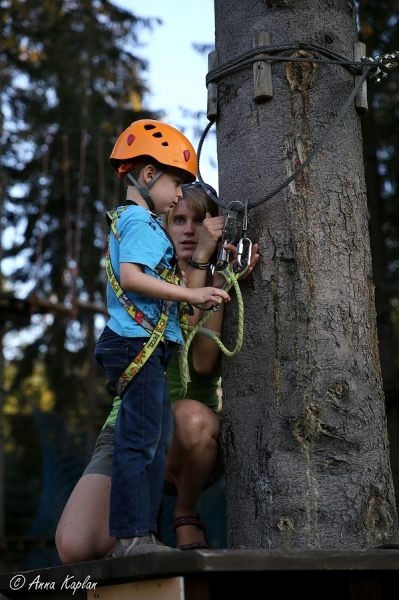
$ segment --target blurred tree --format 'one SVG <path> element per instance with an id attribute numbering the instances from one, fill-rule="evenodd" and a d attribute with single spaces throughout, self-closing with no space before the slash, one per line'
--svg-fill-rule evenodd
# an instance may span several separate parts
<path id="1" fill-rule="evenodd" d="M 147 64 L 135 55 L 140 29 L 153 26 L 154 20 L 141 19 L 105 0 L 1 0 L 0 32 L 1 106 L 0 132 L 2 149 L 0 172 L 4 267 L 8 270 L 9 280 L 8 288 L 19 294 L 50 298 L 71 308 L 80 300 L 96 303 L 103 301 L 104 279 L 102 260 L 105 240 L 104 213 L 106 208 L 117 205 L 123 197 L 123 191 L 106 161 L 120 131 L 136 119 L 155 116 L 142 108 L 142 97 L 147 90 L 142 77 Z M 14 360 L 16 373 L 10 390 L 23 408 L 25 402 L 23 383 L 34 371 L 38 360 L 45 364 L 45 375 L 54 400 L 54 411 L 68 420 L 74 428 L 89 424 L 91 444 L 110 406 L 100 369 L 93 363 L 95 313 L 78 310 L 72 318 L 58 314 L 53 318 L 36 315 Z M 29 433 L 21 435 L 26 419 L 13 416 L 10 432 L 11 439 L 27 441 L 25 452 L 29 452 Z M 103 405 L 94 401 L 97 391 Z M 17 331 L 18 323 L 11 325 Z"/>
<path id="2" fill-rule="evenodd" d="M 104 200 L 109 205 L 118 201 L 120 193 L 113 174 L 104 163 L 119 132 L 135 119 L 151 115 L 141 109 L 141 99 L 145 89 L 141 77 L 145 64 L 133 54 L 139 28 L 150 23 L 139 19 L 104 0 L 61 1 L 2 1 L 1 61 L 7 65 L 9 80 L 3 88 L 3 110 L 5 117 L 2 134 L 3 154 L 2 165 L 9 179 L 4 199 L 3 228 L 10 227 L 4 257 L 14 257 L 15 265 L 9 280 L 26 284 L 25 289 L 72 305 L 74 291 L 71 284 L 75 278 L 77 297 L 93 301 L 101 301 L 104 288 L 101 267 L 103 244 L 103 229 Z M 65 414 L 76 412 L 76 397 L 87 398 L 86 340 L 92 324 L 89 315 L 79 314 L 72 320 L 57 318 L 49 324 L 35 341 L 27 345 L 19 361 L 20 369 L 15 386 L 31 373 L 38 356 L 47 362 L 47 374 L 56 397 L 55 409 Z"/>
<path id="3" fill-rule="evenodd" d="M 378 317 L 381 359 L 385 390 L 388 395 L 397 395 L 399 387 L 395 371 L 399 361 L 397 332 L 392 327 L 392 319 L 397 303 L 391 301 L 398 296 L 399 270 L 398 234 L 399 222 L 398 190 L 399 128 L 399 72 L 393 72 L 387 81 L 376 85 L 373 81 L 368 87 L 369 111 L 362 120 L 364 143 L 364 157 L 366 168 L 366 179 L 370 217 L 370 227 L 373 256 L 373 267 Z M 399 2 L 395 0 L 379 3 L 368 0 L 361 0 L 359 4 L 360 14 L 360 38 L 367 44 L 368 54 L 379 55 L 392 51 L 399 36 Z"/>
<path id="4" fill-rule="evenodd" d="M 397 503 L 399 498 L 399 382 L 397 375 L 399 364 L 399 174 L 397 166 L 399 162 L 399 71 L 393 71 L 388 78 L 378 85 L 371 81 L 368 86 L 369 111 L 362 119 L 365 170 L 369 215 L 370 240 L 372 251 L 373 274 L 376 301 L 379 348 L 386 403 L 392 467 Z M 388 0 L 384 2 L 373 0 L 360 0 L 359 5 L 360 31 L 360 39 L 367 44 L 367 55 L 379 55 L 399 49 L 399 0 Z"/>

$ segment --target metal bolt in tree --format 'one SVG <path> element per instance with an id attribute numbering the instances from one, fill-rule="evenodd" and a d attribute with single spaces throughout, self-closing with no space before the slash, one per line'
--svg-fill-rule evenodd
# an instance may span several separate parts
<path id="1" fill-rule="evenodd" d="M 260 244 L 261 259 L 250 285 L 243 288 L 246 316 L 244 344 L 240 356 L 224 361 L 222 441 L 225 453 L 228 511 L 228 544 L 234 548 L 334 548 L 351 549 L 371 547 L 397 540 L 397 519 L 390 467 L 376 327 L 360 122 L 354 103 L 302 174 L 274 198 L 250 211 L 251 238 Z M 248 198 L 250 203 L 267 194 L 301 165 L 333 120 L 354 86 L 354 75 L 337 64 L 313 64 L 311 54 L 299 51 L 309 62 L 295 63 L 276 62 L 272 66 L 273 99 L 254 101 L 252 66 L 222 77 L 218 85 L 219 108 L 217 126 L 220 196 L 224 203 Z M 314 43 L 352 59 L 357 37 L 355 3 L 338 0 L 264 0 L 230 1 L 215 0 L 216 38 L 219 66 L 251 49 L 254 36 L 263 31 L 271 32 L 271 43 Z M 233 341 L 236 326 L 233 301 L 228 308 L 224 335 L 228 343 Z"/>

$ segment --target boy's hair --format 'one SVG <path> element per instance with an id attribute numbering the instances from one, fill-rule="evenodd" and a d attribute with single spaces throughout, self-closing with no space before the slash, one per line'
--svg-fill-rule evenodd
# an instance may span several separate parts
<path id="1" fill-rule="evenodd" d="M 183 188 L 183 195 L 182 200 L 186 201 L 189 207 L 200 220 L 205 219 L 206 213 L 209 212 L 213 218 L 218 215 L 218 207 L 215 202 L 212 201 L 205 191 L 193 185 Z M 165 228 L 168 230 L 172 221 L 174 209 L 170 209 L 164 216 L 163 220 Z"/>
<path id="2" fill-rule="evenodd" d="M 162 169 L 166 170 L 165 165 L 163 165 L 154 159 L 150 157 L 142 156 L 144 157 L 140 157 L 138 164 L 132 169 L 126 172 L 126 174 L 123 178 L 123 182 L 126 189 L 130 186 L 133 186 L 133 184 L 129 178 L 127 177 L 127 173 L 130 173 L 134 179 L 138 180 L 141 172 L 146 166 L 150 165 L 154 166 L 156 172 Z M 121 161 L 120 166 L 127 165 L 133 161 Z"/>

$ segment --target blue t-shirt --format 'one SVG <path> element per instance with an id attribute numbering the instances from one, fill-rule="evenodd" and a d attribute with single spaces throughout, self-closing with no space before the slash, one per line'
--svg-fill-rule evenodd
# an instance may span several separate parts
<path id="1" fill-rule="evenodd" d="M 162 227 L 162 223 L 159 218 L 154 218 L 146 208 L 135 205 L 129 205 L 120 215 L 117 222 L 117 227 L 120 238 L 119 243 L 111 231 L 110 238 L 110 254 L 112 266 L 116 277 L 120 283 L 120 263 L 124 262 L 142 265 L 145 274 L 161 279 L 154 270 L 159 263 L 173 271 L 174 254 L 172 246 Z M 119 335 L 126 337 L 150 337 L 150 334 L 129 315 L 118 300 L 108 281 L 107 292 L 108 311 L 110 316 L 107 326 Z M 141 296 L 131 292 L 126 292 L 126 294 L 136 307 L 140 310 L 156 324 L 161 316 L 163 301 Z M 164 335 L 166 339 L 182 345 L 183 341 L 178 316 L 178 303 L 173 301 Z"/>

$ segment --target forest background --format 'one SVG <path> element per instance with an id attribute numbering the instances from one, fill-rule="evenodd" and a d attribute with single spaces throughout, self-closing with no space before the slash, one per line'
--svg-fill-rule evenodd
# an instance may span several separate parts
<path id="1" fill-rule="evenodd" d="M 0 0 L 0 69 L 1 113 L 0 196 L 2 247 L 0 258 L 4 267 L 1 276 L 0 296 L 31 298 L 32 315 L 0 317 L 3 338 L 13 351 L 6 355 L 3 375 L 5 535 L 53 535 L 61 506 L 82 471 L 111 405 L 104 378 L 93 360 L 94 343 L 105 321 L 101 311 L 105 293 L 104 254 L 106 239 L 104 212 L 123 202 L 123 187 L 108 167 L 107 158 L 119 133 L 135 119 L 163 117 L 144 108 L 146 64 L 141 57 L 140 35 L 156 23 L 102 0 Z M 399 499 L 399 322 L 399 72 L 393 72 L 386 81 L 368 83 L 369 112 L 362 117 L 364 154 L 380 349 L 396 495 Z M 359 0 L 359 39 L 367 44 L 367 55 L 378 55 L 399 49 L 399 1 Z M 204 113 L 192 115 L 198 132 L 206 122 Z M 43 310 L 35 297 L 52 301 L 52 310 Z M 211 51 L 209 46 L 198 44 L 198 51 Z"/>

